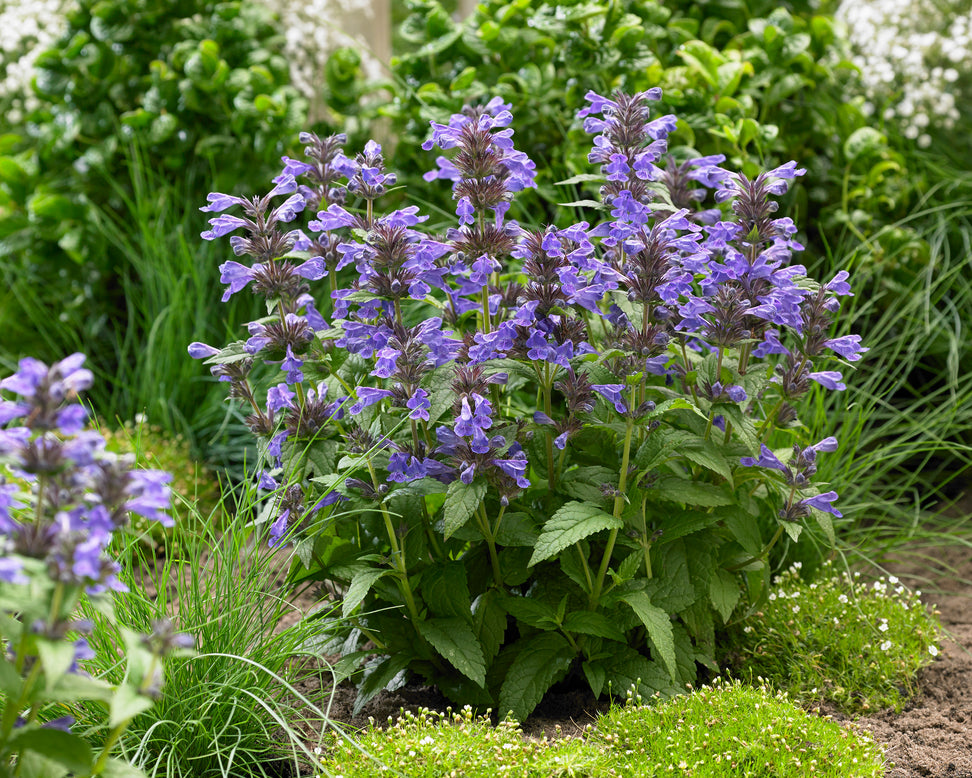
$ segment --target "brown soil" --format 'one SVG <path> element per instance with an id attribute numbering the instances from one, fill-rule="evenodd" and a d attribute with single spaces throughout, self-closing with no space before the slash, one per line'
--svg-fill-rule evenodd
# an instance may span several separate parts
<path id="1" fill-rule="evenodd" d="M 923 591 L 922 601 L 937 604 L 948 636 L 937 660 L 920 673 L 918 694 L 900 714 L 885 710 L 856 720 L 855 725 L 868 732 L 884 746 L 889 764 L 886 778 L 972 778 L 972 550 L 964 546 L 931 549 L 916 562 L 890 562 L 887 567 L 908 585 Z M 414 711 L 421 707 L 443 711 L 451 703 L 433 688 L 408 685 L 396 691 L 379 695 L 357 716 L 351 716 L 356 691 L 348 684 L 332 689 L 327 712 L 333 721 L 352 728 L 368 726 L 369 719 L 380 724 L 398 716 L 402 708 Z M 578 690 L 552 691 L 522 727 L 526 736 L 552 738 L 578 735 L 607 705 Z M 816 712 L 841 720 L 848 719 L 837 710 L 824 706 Z M 313 694 L 310 681 L 303 691 Z"/>

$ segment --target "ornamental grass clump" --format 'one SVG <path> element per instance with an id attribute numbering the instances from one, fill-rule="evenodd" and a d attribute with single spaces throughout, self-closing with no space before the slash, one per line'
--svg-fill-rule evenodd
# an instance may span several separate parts
<path id="1" fill-rule="evenodd" d="M 202 210 L 213 213 L 205 240 L 228 236 L 238 260 L 223 263 L 224 301 L 246 288 L 266 298 L 268 315 L 247 325 L 249 338 L 221 349 L 198 342 L 189 347 L 247 408 L 266 463 L 260 480 L 274 544 L 295 543 L 298 577 L 327 581 L 343 597 L 339 670 L 359 680 L 358 707 L 382 689 L 416 676 L 434 684 L 455 701 L 525 718 L 554 683 L 584 681 L 596 696 L 637 686 L 641 693 L 674 693 L 695 680 L 697 663 L 714 668 L 715 625 L 729 620 L 743 596 L 757 600 L 768 585 L 772 551 L 809 528 L 832 539 L 837 492 L 813 480 L 818 455 L 836 450 L 836 438 L 810 442 L 796 410 L 812 386 L 840 392 L 844 385 L 838 362 L 858 360 L 864 350 L 857 335 L 833 336 L 840 297 L 850 294 L 846 271 L 818 284 L 790 256 L 801 249 L 792 220 L 777 215 L 775 200 L 802 171 L 792 161 L 751 179 L 723 168 L 717 155 L 670 166 L 664 154 L 676 117 L 649 113 L 660 89 L 608 98 L 591 92 L 578 118 L 595 140 L 589 160 L 600 167 L 601 201 L 575 204 L 591 220 L 529 231 L 506 216 L 513 197 L 534 185 L 536 164 L 515 147 L 510 109 L 497 98 L 433 126 L 425 148 L 443 150 L 428 178 L 452 182 L 457 222 L 432 235 L 416 205 L 382 214 L 377 204 L 395 181 L 374 141 L 353 157 L 343 151 L 343 136 L 301 135 L 308 161 L 289 159 L 267 195 L 247 198 L 212 192 Z"/>
<path id="2" fill-rule="evenodd" d="M 85 356 L 76 353 L 50 366 L 32 358 L 22 359 L 17 373 L 0 380 L 0 390 L 16 397 L 0 396 L 0 575 L 0 636 L 3 648 L 0 666 L 0 774 L 52 778 L 68 775 L 140 774 L 109 754 L 133 717 L 151 707 L 163 681 L 162 656 L 191 646 L 192 638 L 174 633 L 170 622 L 155 623 L 149 637 L 121 629 L 119 642 L 108 648 L 113 665 L 127 656 L 125 677 L 115 686 L 87 674 L 85 662 L 96 657 L 89 642 L 94 623 L 78 617 L 84 598 L 111 620 L 111 592 L 125 588 L 117 578 L 118 566 L 107 553 L 113 534 L 127 525 L 132 514 L 164 524 L 173 523 L 165 512 L 169 506 L 168 472 L 134 469 L 134 457 L 108 454 L 103 436 L 86 428 L 87 412 L 76 396 L 92 384 L 92 372 L 83 367 Z M 102 705 L 99 718 L 108 733 L 97 747 L 70 729 L 75 721 L 68 713 L 81 699 Z"/>

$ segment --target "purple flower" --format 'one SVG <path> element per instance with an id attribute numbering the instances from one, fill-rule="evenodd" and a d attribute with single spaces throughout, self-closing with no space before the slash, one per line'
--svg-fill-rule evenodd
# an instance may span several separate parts
<path id="1" fill-rule="evenodd" d="M 845 384 L 841 382 L 842 374 L 837 371 L 820 371 L 808 373 L 808 377 L 826 388 L 831 390 L 842 391 L 846 389 Z"/>
<path id="2" fill-rule="evenodd" d="M 789 470 L 764 443 L 762 444 L 759 458 L 747 457 L 741 458 L 740 463 L 744 466 L 750 467 L 756 466 L 788 472 Z"/>
<path id="3" fill-rule="evenodd" d="M 189 345 L 188 350 L 189 355 L 194 359 L 204 359 L 216 356 L 220 353 L 219 349 L 200 342 L 194 342 Z"/>
<path id="4" fill-rule="evenodd" d="M 620 413 L 626 413 L 628 409 L 625 401 L 623 397 L 623 393 L 625 388 L 624 384 L 607 384 L 599 385 L 595 384 L 590 387 L 606 399 L 614 404 L 615 409 Z"/>
<path id="5" fill-rule="evenodd" d="M 172 479 L 172 474 L 159 470 L 132 470 L 129 475 L 128 485 L 126 491 L 129 498 L 125 504 L 125 509 L 138 514 L 148 519 L 157 521 L 164 526 L 173 526 L 174 522 L 164 511 L 168 510 L 171 505 L 171 492 L 168 485 Z"/>
<path id="6" fill-rule="evenodd" d="M 871 350 L 867 347 L 861 346 L 861 340 L 860 335 L 848 335 L 825 341 L 823 345 L 828 348 L 834 351 L 844 358 L 850 361 L 858 361 L 863 353 Z"/>
<path id="7" fill-rule="evenodd" d="M 483 431 L 491 427 L 492 423 L 491 417 L 493 410 L 490 401 L 475 392 L 472 396 L 474 407 L 470 408 L 469 397 L 462 397 L 460 414 L 455 423 L 454 430 L 457 435 L 466 436 L 473 435 L 477 430 Z"/>
<path id="8" fill-rule="evenodd" d="M 302 382 L 304 377 L 301 369 L 303 365 L 303 361 L 293 354 L 292 347 L 288 344 L 286 348 L 286 357 L 281 364 L 281 369 L 287 372 L 286 382 L 291 385 L 297 384 Z"/>
<path id="9" fill-rule="evenodd" d="M 429 411 L 431 407 L 429 396 L 427 391 L 421 388 L 417 388 L 406 403 L 406 407 L 410 409 L 409 418 L 429 421 Z"/>
<path id="10" fill-rule="evenodd" d="M 387 397 L 393 397 L 394 393 L 389 390 L 366 387 L 358 387 L 356 393 L 358 397 L 358 401 L 349 408 L 349 412 L 353 415 L 357 415 L 365 408 L 372 406 Z"/>
<path id="11" fill-rule="evenodd" d="M 831 514 L 838 518 L 842 517 L 842 513 L 830 504 L 839 497 L 835 491 L 830 491 L 818 495 L 801 500 L 797 505 L 802 505 Z"/>

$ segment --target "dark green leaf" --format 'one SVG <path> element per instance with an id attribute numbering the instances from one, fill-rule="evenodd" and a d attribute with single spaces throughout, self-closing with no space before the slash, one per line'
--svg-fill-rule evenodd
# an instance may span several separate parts
<path id="1" fill-rule="evenodd" d="M 645 697 L 650 697 L 657 692 L 665 696 L 671 696 L 681 691 L 672 681 L 660 663 L 650 660 L 625 644 L 612 643 L 606 646 L 609 656 L 596 662 L 605 671 L 605 681 L 609 686 L 611 697 L 624 699 L 628 690 L 633 688 Z"/>
<path id="2" fill-rule="evenodd" d="M 740 597 L 740 588 L 736 577 L 725 569 L 717 568 L 711 578 L 709 584 L 711 602 L 722 618 L 723 623 L 727 623 Z"/>
<path id="3" fill-rule="evenodd" d="M 596 698 L 601 696 L 606 678 L 606 672 L 603 666 L 599 663 L 588 660 L 582 663 L 582 669 L 593 693 Z"/>
<path id="4" fill-rule="evenodd" d="M 500 546 L 520 546 L 532 548 L 540 536 L 533 521 L 528 514 L 520 512 L 505 513 L 495 539 Z"/>
<path id="5" fill-rule="evenodd" d="M 556 682 L 565 676 L 573 660 L 573 653 L 566 639 L 560 634 L 550 632 L 538 634 L 522 641 L 522 646 L 506 675 L 500 691 L 498 713 L 503 717 L 510 712 L 517 721 L 525 720 L 541 700 L 546 691 Z"/>
<path id="6" fill-rule="evenodd" d="M 344 597 L 342 604 L 342 614 L 346 618 L 352 615 L 354 611 L 365 598 L 376 581 L 392 572 L 391 570 L 371 567 L 366 567 L 355 571 Z"/>
<path id="7" fill-rule="evenodd" d="M 471 600 L 467 580 L 466 568 L 459 560 L 437 564 L 425 571 L 422 578 L 422 597 L 432 613 L 438 616 L 459 617 L 469 621 L 471 614 Z"/>
<path id="8" fill-rule="evenodd" d="M 530 561 L 530 566 L 556 555 L 565 548 L 578 541 L 605 529 L 619 529 L 623 523 L 621 519 L 617 518 L 597 507 L 586 503 L 571 501 L 560 508 L 545 524 Z"/>
<path id="9" fill-rule="evenodd" d="M 364 705 L 376 695 L 387 687 L 408 665 L 416 656 L 403 652 L 386 658 L 379 663 L 365 678 L 358 689 L 358 694 L 353 707 L 352 715 L 357 716 Z"/>
<path id="10" fill-rule="evenodd" d="M 485 483 L 481 481 L 476 481 L 468 485 L 457 479 L 450 483 L 444 505 L 444 524 L 443 533 L 447 540 L 454 532 L 464 525 L 477 509 L 485 495 L 487 488 Z"/>
<path id="11" fill-rule="evenodd" d="M 667 476 L 659 479 L 654 492 L 662 499 L 688 506 L 702 506 L 709 507 L 729 505 L 733 502 L 733 498 L 726 488 L 675 476 Z"/>
<path id="12" fill-rule="evenodd" d="M 557 628 L 558 622 L 557 615 L 553 608 L 541 601 L 527 597 L 511 595 L 503 599 L 503 606 L 508 613 L 519 621 L 530 626 L 549 631 Z"/>
<path id="13" fill-rule="evenodd" d="M 477 636 L 483 648 L 487 664 L 499 653 L 506 630 L 507 624 L 507 614 L 503 606 L 503 595 L 495 589 L 491 589 L 478 597 L 473 605 L 473 626 Z"/>
<path id="14" fill-rule="evenodd" d="M 601 613 L 592 611 L 576 611 L 568 614 L 563 622 L 563 628 L 566 632 L 588 634 L 624 643 L 625 636 L 611 620 Z"/>
<path id="15" fill-rule="evenodd" d="M 620 598 L 631 607 L 645 627 L 654 649 L 654 653 L 660 658 L 668 670 L 673 682 L 677 681 L 678 677 L 673 633 L 671 620 L 668 614 L 660 608 L 652 604 L 651 599 L 645 592 L 639 591 L 625 595 Z"/>
<path id="16" fill-rule="evenodd" d="M 458 617 L 423 619 L 416 624 L 421 635 L 451 664 L 464 675 L 480 686 L 485 686 L 486 667 L 483 649 L 470 624 L 464 619 Z"/>

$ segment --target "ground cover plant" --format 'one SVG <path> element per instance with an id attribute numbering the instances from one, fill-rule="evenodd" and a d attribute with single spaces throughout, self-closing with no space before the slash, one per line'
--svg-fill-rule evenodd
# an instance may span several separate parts
<path id="1" fill-rule="evenodd" d="M 630 775 L 647 776 L 684 775 L 708 776 L 747 775 L 805 776 L 826 775 L 843 778 L 884 775 L 884 757 L 872 740 L 830 720 L 810 715 L 791 703 L 784 694 L 717 680 L 714 684 L 669 701 L 648 705 L 634 695 L 589 726 L 583 739 L 548 741 L 525 740 L 511 721 L 493 727 L 486 717 L 477 719 L 470 708 L 443 715 L 423 710 L 415 714 L 405 713 L 387 729 L 372 728 L 361 736 L 355 747 L 339 741 L 321 762 L 321 775 L 369 776 L 385 772 L 415 778 L 436 778 L 443 775 L 582 776 L 589 778 Z"/>
<path id="2" fill-rule="evenodd" d="M 755 601 L 769 582 L 769 554 L 784 535 L 795 541 L 806 527 L 832 542 L 837 493 L 813 482 L 818 455 L 837 450 L 836 437 L 807 442 L 794 406 L 814 382 L 837 392 L 845 387 L 831 360 L 857 360 L 865 350 L 857 335 L 832 336 L 833 314 L 850 289 L 843 271 L 821 285 L 788 260 L 799 249 L 792 220 L 776 217 L 774 200 L 801 171 L 792 161 L 753 179 L 718 167 L 721 158 L 697 159 L 667 173 L 661 158 L 675 116 L 649 117 L 659 90 L 607 98 L 589 92 L 583 124 L 595 136 L 591 162 L 601 165 L 603 207 L 592 202 L 589 222 L 530 231 L 505 218 L 513 195 L 533 184 L 534 164 L 513 146 L 510 109 L 499 100 L 436 125 L 425 148 L 459 149 L 454 158 L 438 157 L 436 176 L 452 180 L 459 225 L 440 237 L 421 234 L 419 209 L 410 206 L 379 217 L 374 204 L 394 181 L 373 141 L 353 161 L 341 151 L 342 137 L 303 136 L 310 163 L 290 160 L 268 195 L 249 199 L 213 192 L 204 211 L 215 212 L 207 240 L 229 235 L 235 253 L 255 263 L 224 262 L 225 301 L 248 286 L 267 299 L 268 317 L 249 323 L 250 340 L 221 349 L 196 342 L 189 348 L 254 411 L 247 422 L 261 439 L 267 467 L 260 485 L 270 493 L 262 520 L 272 523 L 273 542 L 295 541 L 300 577 L 328 580 L 343 590 L 343 673 L 359 676 L 359 703 L 415 674 L 458 701 L 526 717 L 550 686 L 566 677 L 583 678 L 596 695 L 638 684 L 640 693 L 674 692 L 695 680 L 697 664 L 714 668 L 715 626 L 730 619 L 745 589 Z M 349 288 L 338 288 L 336 271 L 353 263 L 358 277 Z M 326 278 L 331 299 L 318 305 L 308 282 Z M 293 224 L 305 210 L 312 214 L 313 241 Z"/>
<path id="3" fill-rule="evenodd" d="M 117 577 L 118 565 L 107 553 L 113 534 L 127 524 L 130 514 L 169 524 L 169 473 L 134 468 L 132 458 L 110 455 L 100 434 L 86 428 L 87 414 L 77 395 L 91 385 L 92 373 L 83 367 L 84 355 L 74 354 L 50 366 L 29 357 L 21 361 L 18 372 L 0 381 L 4 399 L 0 399 L 0 524 L 4 555 L 0 564 L 0 627 L 5 649 L 0 660 L 0 775 L 54 778 L 69 775 L 140 775 L 110 754 L 132 720 L 151 706 L 163 680 L 162 657 L 189 646 L 186 637 L 156 623 L 144 625 L 141 633 L 119 627 L 111 644 L 95 640 L 92 621 L 80 617 L 84 598 L 106 623 L 115 623 L 110 594 L 124 587 Z M 94 745 L 73 730 L 72 705 L 90 699 L 103 732 Z M 114 683 L 89 676 L 82 664 L 99 656 L 120 667 Z"/>
<path id="4" fill-rule="evenodd" d="M 765 603 L 758 605 L 756 614 L 744 623 L 735 626 L 731 650 L 739 651 L 737 670 L 749 681 L 760 677 L 786 690 L 795 698 L 808 703 L 829 700 L 849 712 L 857 713 L 889 708 L 899 712 L 916 690 L 917 670 L 933 661 L 940 651 L 941 629 L 935 610 L 929 611 L 920 599 L 921 591 L 910 591 L 894 576 L 876 578 L 868 584 L 859 573 L 836 573 L 832 563 L 826 563 L 812 581 L 802 580 L 798 564 L 778 575 Z"/>

